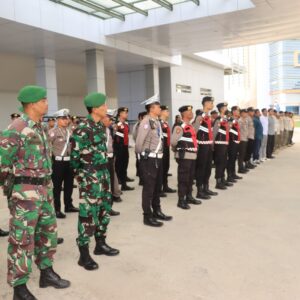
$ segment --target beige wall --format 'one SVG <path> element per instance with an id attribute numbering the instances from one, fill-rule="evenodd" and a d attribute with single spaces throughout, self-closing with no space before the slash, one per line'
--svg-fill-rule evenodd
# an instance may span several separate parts
<path id="1" fill-rule="evenodd" d="M 35 67 L 35 59 L 30 57 L 0 53 L 0 130 L 6 127 L 9 123 L 10 119 L 9 115 L 14 112 L 17 112 L 20 105 L 20 103 L 16 100 L 18 91 L 21 87 L 27 84 L 35 84 L 36 80 Z M 86 92 L 86 75 L 85 66 L 81 64 L 68 64 L 61 62 L 57 62 L 57 77 L 58 99 L 59 108 L 70 108 L 71 114 L 78 115 L 86 115 L 86 110 L 83 105 L 83 99 Z M 117 83 L 116 74 L 112 71 L 106 71 L 106 92 L 108 96 L 108 106 L 116 109 L 118 105 L 117 92 Z"/>

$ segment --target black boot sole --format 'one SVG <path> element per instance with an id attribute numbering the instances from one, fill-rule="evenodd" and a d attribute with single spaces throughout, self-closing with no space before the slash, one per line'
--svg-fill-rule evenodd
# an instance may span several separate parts
<path id="1" fill-rule="evenodd" d="M 163 225 L 163 223 L 159 224 L 149 224 L 151 223 L 144 222 L 144 225 L 152 227 L 162 227 Z"/>
<path id="2" fill-rule="evenodd" d="M 41 288 L 54 287 L 52 288 L 59 289 L 64 289 L 70 287 L 71 283 L 70 285 L 70 281 L 69 284 L 65 286 L 60 286 L 55 284 L 47 283 L 43 283 L 41 284 L 40 282 L 39 287 Z"/>
<path id="3" fill-rule="evenodd" d="M 94 251 L 94 253 L 93 251 L 94 255 L 100 255 L 111 256 L 115 256 L 119 255 L 120 252 L 119 251 L 117 252 L 113 252 L 113 253 L 98 251 Z"/>
<path id="4" fill-rule="evenodd" d="M 93 268 L 85 266 L 84 264 L 79 261 L 78 260 L 78 265 L 84 268 L 85 270 L 92 271 L 99 269 L 99 265 L 98 264 L 94 267 Z"/>

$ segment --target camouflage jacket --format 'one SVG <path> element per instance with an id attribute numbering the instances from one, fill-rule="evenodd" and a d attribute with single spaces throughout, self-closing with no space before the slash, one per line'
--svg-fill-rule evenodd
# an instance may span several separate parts
<path id="1" fill-rule="evenodd" d="M 71 165 L 74 170 L 79 186 L 80 197 L 85 199 L 92 203 L 94 203 L 104 198 L 108 197 L 109 186 L 110 180 L 109 173 L 107 169 L 107 147 L 106 143 L 107 139 L 106 133 L 106 129 L 101 122 L 96 123 L 89 114 L 86 119 L 81 121 L 75 129 L 71 138 Z"/>
<path id="2" fill-rule="evenodd" d="M 31 177 L 37 177 L 42 178 L 51 176 L 52 170 L 51 154 L 47 139 L 47 135 L 42 125 L 31 120 L 26 114 L 22 114 L 22 116 L 11 123 L 8 128 L 1 133 L 0 140 L 0 185 L 3 185 L 8 175 L 12 174 L 16 177 L 20 176 Z M 20 192 L 17 197 L 25 200 L 33 197 Z M 21 188 L 16 185 L 16 189 Z"/>

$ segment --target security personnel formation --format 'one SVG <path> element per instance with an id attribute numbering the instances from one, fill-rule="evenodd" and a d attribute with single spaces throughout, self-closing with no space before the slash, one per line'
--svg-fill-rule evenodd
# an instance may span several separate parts
<path id="1" fill-rule="evenodd" d="M 57 218 L 66 218 L 66 213 L 78 213 L 77 237 L 76 241 L 79 254 L 78 265 L 88 271 L 97 270 L 99 266 L 90 253 L 90 238 L 94 236 L 96 244 L 92 255 L 116 256 L 121 252 L 107 244 L 108 227 L 111 216 L 117 216 L 121 213 L 112 209 L 113 204 L 123 201 L 121 197 L 123 192 L 130 193 L 134 188 L 126 183 L 135 181 L 127 176 L 130 142 L 128 116 L 129 109 L 125 106 L 115 110 L 107 109 L 106 96 L 100 93 L 90 93 L 83 99 L 83 104 L 87 111 L 87 117 L 70 116 L 69 109 L 61 109 L 45 120 L 48 108 L 47 93 L 43 87 L 35 86 L 25 86 L 19 92 L 18 99 L 21 103 L 20 114 L 15 113 L 11 115 L 11 125 L 0 134 L 0 183 L 7 198 L 10 213 L 9 232 L 0 228 L 0 236 L 8 236 L 8 262 L 7 281 L 14 290 L 13 300 L 33 300 L 37 298 L 27 288 L 33 257 L 40 272 L 40 288 L 53 287 L 59 289 L 71 287 L 70 281 L 61 278 L 52 268 L 57 244 L 63 241 L 57 238 Z M 154 227 L 161 227 L 174 219 L 164 212 L 160 198 L 176 192 L 178 196 L 177 203 L 178 208 L 186 210 L 218 195 L 210 186 L 210 179 L 214 165 L 215 171 L 216 189 L 225 191 L 243 178 L 238 174 L 245 174 L 267 160 L 275 158 L 274 153 L 280 148 L 293 145 L 292 141 L 294 128 L 293 115 L 288 112 L 278 112 L 272 108 L 259 110 L 252 107 L 245 109 L 234 106 L 229 110 L 227 102 L 218 103 L 215 111 L 213 97 L 207 96 L 202 99 L 202 108 L 193 113 L 193 106 L 185 105 L 179 108 L 174 125 L 171 131 L 168 121 L 170 108 L 161 104 L 158 94 L 141 103 L 145 106 L 145 110 L 139 114 L 138 122 L 134 125 L 132 135 L 135 145 L 137 176 L 142 187 L 141 202 L 144 225 Z M 170 187 L 168 181 L 171 152 L 177 164 L 177 190 Z M 79 188 L 79 208 L 73 205 L 73 188 Z"/>

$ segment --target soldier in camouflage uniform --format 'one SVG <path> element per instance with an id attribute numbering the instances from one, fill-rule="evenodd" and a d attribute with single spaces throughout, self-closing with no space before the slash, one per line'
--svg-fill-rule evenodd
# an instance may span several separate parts
<path id="1" fill-rule="evenodd" d="M 98 93 L 91 93 L 85 97 L 84 102 L 89 114 L 86 119 L 80 122 L 74 131 L 72 136 L 71 165 L 73 167 L 75 176 L 79 184 L 79 190 L 81 202 L 79 206 L 78 235 L 77 242 L 80 253 L 78 264 L 88 270 L 94 270 L 98 268 L 98 264 L 92 259 L 89 253 L 89 247 L 90 237 L 94 235 L 96 240 L 96 247 L 94 251 L 95 255 L 105 254 L 111 256 L 119 254 L 119 250 L 112 248 L 105 243 L 106 232 L 110 219 L 110 214 L 111 208 L 110 201 L 111 197 L 110 186 L 110 175 L 108 169 L 107 151 L 106 140 L 106 129 L 101 121 L 105 117 L 107 112 L 106 99 L 105 95 Z"/>
<path id="2" fill-rule="evenodd" d="M 14 289 L 14 300 L 29 300 L 36 299 L 25 286 L 31 273 L 32 255 L 36 257 L 35 263 L 41 271 L 40 280 L 40 288 L 51 286 L 58 288 L 66 288 L 70 286 L 70 282 L 62 279 L 52 270 L 53 258 L 56 251 L 57 239 L 57 232 L 56 219 L 53 204 L 53 196 L 51 180 L 51 157 L 46 134 L 40 121 L 43 115 L 47 112 L 48 106 L 45 89 L 37 86 L 27 86 L 19 91 L 18 101 L 22 102 L 24 112 L 21 117 L 13 121 L 7 130 L 3 131 L 0 138 L 0 185 L 4 185 L 4 192 L 8 199 L 8 206 L 11 214 L 8 253 L 8 282 Z"/>

